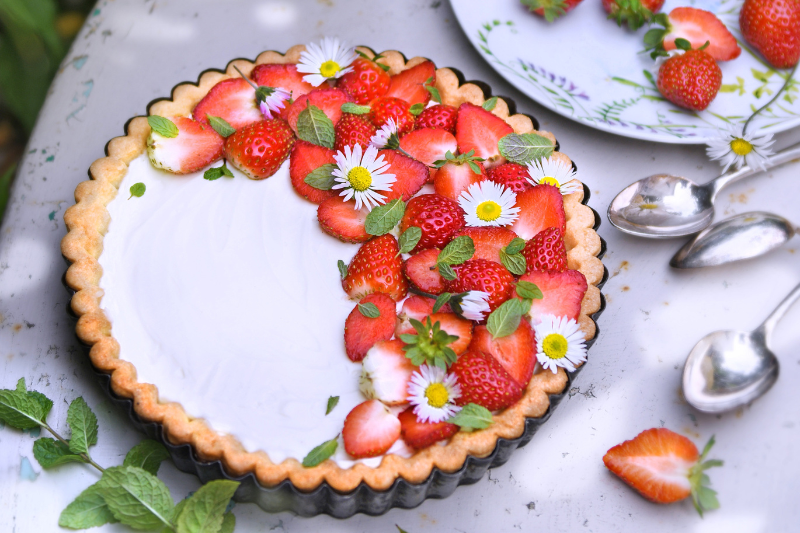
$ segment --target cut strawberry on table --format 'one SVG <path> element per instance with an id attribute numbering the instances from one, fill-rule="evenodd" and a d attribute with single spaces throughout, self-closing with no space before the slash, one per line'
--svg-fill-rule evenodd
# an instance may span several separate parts
<path id="1" fill-rule="evenodd" d="M 355 103 L 362 105 L 366 105 L 374 99 L 385 95 L 389 89 L 391 79 L 388 73 L 375 62 L 371 60 L 362 57 L 354 61 L 351 65 L 352 70 L 342 76 L 337 80 L 336 87 L 341 89 L 348 93 L 353 99 Z"/>
<path id="2" fill-rule="evenodd" d="M 289 170 L 291 183 L 296 192 L 313 203 L 318 204 L 329 198 L 336 196 L 337 191 L 317 189 L 304 182 L 309 173 L 326 164 L 334 164 L 334 151 L 299 139 L 295 143 L 290 156 L 290 165 Z"/>
<path id="3" fill-rule="evenodd" d="M 403 217 L 400 224 L 400 231 L 403 232 L 413 225 L 422 229 L 422 236 L 413 251 L 415 253 L 430 248 L 437 248 L 442 249 L 464 225 L 464 212 L 456 201 L 436 194 L 424 194 L 412 198 L 408 203 Z"/>
<path id="4" fill-rule="evenodd" d="M 416 449 L 422 449 L 442 440 L 449 438 L 454 435 L 459 431 L 460 427 L 452 423 L 444 422 L 433 423 L 427 422 L 419 422 L 413 411 L 413 407 L 410 407 L 397 416 L 401 425 L 401 436 L 405 443 L 410 447 Z"/>
<path id="5" fill-rule="evenodd" d="M 484 164 L 488 169 L 506 162 L 504 157 L 500 155 L 498 144 L 499 140 L 508 134 L 513 133 L 513 129 L 505 121 L 480 107 L 469 103 L 464 103 L 459 107 L 456 130 L 456 136 L 460 153 L 465 153 L 474 150 L 474 155 L 485 160 Z"/>
<path id="6" fill-rule="evenodd" d="M 368 400 L 353 408 L 344 421 L 342 436 L 346 452 L 354 458 L 363 458 L 374 457 L 386 453 L 399 438 L 401 431 L 400 422 L 396 416 L 390 412 L 388 408 L 378 400 Z"/>
<path id="7" fill-rule="evenodd" d="M 385 96 L 374 100 L 370 105 L 371 110 L 368 116 L 375 126 L 379 128 L 387 124 L 389 119 L 393 119 L 397 127 L 398 136 L 402 136 L 407 133 L 413 130 L 415 125 L 415 118 L 410 109 L 410 104 L 403 99 Z"/>
<path id="8" fill-rule="evenodd" d="M 252 179 L 260 180 L 269 177 L 275 173 L 289 154 L 295 141 L 294 134 L 286 122 L 280 119 L 270 119 L 253 123 L 238 130 L 225 140 L 224 157 L 235 167 Z"/>
<path id="9" fill-rule="evenodd" d="M 436 268 L 438 258 L 440 251 L 438 248 L 431 248 L 413 255 L 404 262 L 404 273 L 413 285 L 422 291 L 430 294 L 437 295 L 445 291 L 445 281 L 439 273 L 438 268 Z"/>
<path id="10" fill-rule="evenodd" d="M 472 341 L 469 347 L 470 351 L 478 352 L 492 356 L 524 390 L 532 376 L 536 361 L 536 341 L 533 329 L 524 318 L 515 331 L 510 335 L 495 339 L 486 326 L 476 326 L 472 336 Z"/>
<path id="11" fill-rule="evenodd" d="M 409 201 L 425 184 L 428 180 L 429 176 L 429 170 L 427 166 L 420 162 L 412 158 L 406 156 L 395 150 L 387 150 L 379 151 L 379 157 L 383 156 L 385 161 L 390 165 L 389 172 L 395 175 L 395 181 L 392 185 L 391 191 L 382 192 L 388 202 L 394 199 L 400 198 L 404 201 Z"/>
<path id="12" fill-rule="evenodd" d="M 647 499 L 655 503 L 666 504 L 676 502 L 691 496 L 698 512 L 702 516 L 704 511 L 716 509 L 719 505 L 715 491 L 708 487 L 709 480 L 704 471 L 710 468 L 724 465 L 720 460 L 706 460 L 707 455 L 714 443 L 714 437 L 710 438 L 701 455 L 693 442 L 685 437 L 665 428 L 652 428 L 644 431 L 632 439 L 609 449 L 602 459 L 606 467 Z"/>
<path id="13" fill-rule="evenodd" d="M 450 367 L 450 371 L 456 375 L 461 389 L 461 396 L 455 401 L 459 406 L 473 403 L 480 405 L 491 411 L 499 410 L 510 406 L 520 399 L 524 393 L 524 389 L 516 380 L 512 378 L 502 365 L 490 355 L 474 351 L 467 351 Z"/>
<path id="14" fill-rule="evenodd" d="M 433 171 L 434 190 L 438 194 L 457 201 L 462 192 L 468 189 L 470 185 L 485 180 L 485 170 L 481 161 L 477 158 L 469 154 L 452 155 L 453 151 L 436 161 L 437 170 Z"/>
<path id="15" fill-rule="evenodd" d="M 544 17 L 547 22 L 552 22 L 556 19 L 564 15 L 576 7 L 583 0 L 521 0 L 522 4 L 528 7 L 530 11 L 539 16 Z"/>
<path id="16" fill-rule="evenodd" d="M 408 285 L 405 277 L 402 273 L 402 260 L 399 256 L 399 248 L 396 239 L 390 234 L 386 234 L 368 241 L 361 246 L 348 266 L 348 272 L 342 283 L 344 291 L 353 299 L 360 299 L 373 292 L 384 292 L 397 302 L 406 296 Z"/>
<path id="17" fill-rule="evenodd" d="M 402 405 L 408 403 L 408 384 L 414 371 L 418 368 L 411 363 L 403 349 L 404 343 L 399 340 L 383 340 L 378 342 L 368 350 L 362 362 L 362 371 L 359 383 L 360 390 L 367 398 L 378 400 L 389 406 Z"/>
<path id="18" fill-rule="evenodd" d="M 517 194 L 532 188 L 533 184 L 529 181 L 530 175 L 526 166 L 515 163 L 506 163 L 487 170 L 487 178 L 508 188 L 513 192 Z"/>
<path id="19" fill-rule="evenodd" d="M 553 315 L 557 317 L 564 316 L 577 321 L 580 315 L 581 303 L 588 288 L 586 278 L 581 272 L 574 270 L 567 270 L 563 272 L 540 272 L 534 271 L 521 276 L 519 280 L 534 283 L 542 292 L 544 298 L 532 300 L 530 315 L 531 321 L 533 325 L 540 323 L 543 316 L 548 315 Z"/>
<path id="20" fill-rule="evenodd" d="M 472 259 L 481 259 L 501 263 L 500 250 L 508 245 L 517 235 L 510 229 L 503 227 L 465 227 L 455 236 L 468 236 L 473 240 L 475 251 Z"/>
<path id="21" fill-rule="evenodd" d="M 457 150 L 456 138 L 450 133 L 443 129 L 431 128 L 424 128 L 411 131 L 400 139 L 400 148 L 414 158 L 427 166 L 432 167 L 436 161 L 444 159 L 447 152 L 455 153 Z"/>
<path id="22" fill-rule="evenodd" d="M 317 212 L 318 219 L 321 229 L 326 233 L 344 242 L 353 243 L 362 243 L 367 241 L 373 236 L 366 232 L 365 223 L 369 212 L 367 208 L 362 206 L 359 210 L 355 210 L 355 199 L 343 202 L 340 196 L 331 196 L 320 203 Z"/>
<path id="23" fill-rule="evenodd" d="M 193 117 L 196 121 L 208 124 L 208 115 L 225 119 L 235 130 L 256 122 L 265 119 L 257 104 L 255 91 L 246 79 L 238 78 L 232 78 L 221 81 L 211 88 L 206 96 L 198 102 L 193 111 Z"/>
<path id="24" fill-rule="evenodd" d="M 262 64 L 256 66 L 251 73 L 250 77 L 257 85 L 284 89 L 291 92 L 291 98 L 295 100 L 315 89 L 313 85 L 304 81 L 303 78 L 304 74 L 298 72 L 295 64 Z"/>
<path id="25" fill-rule="evenodd" d="M 800 3 L 795 0 L 745 0 L 740 12 L 740 28 L 743 36 L 774 68 L 789 68 L 795 66 L 800 58 Z"/>
<path id="26" fill-rule="evenodd" d="M 336 88 L 322 88 L 313 90 L 295 99 L 294 103 L 289 107 L 287 120 L 292 129 L 297 132 L 297 121 L 300 114 L 310 104 L 315 106 L 322 110 L 335 126 L 342 116 L 341 105 L 352 100 L 349 95 L 340 89 Z"/>
<path id="27" fill-rule="evenodd" d="M 555 186 L 542 184 L 517 194 L 516 204 L 520 209 L 519 216 L 511 228 L 520 238 L 527 240 L 532 239 L 540 232 L 550 227 L 558 227 L 564 234 L 566 230 L 566 219 L 563 204 L 563 198 L 559 189 Z"/>
<path id="28" fill-rule="evenodd" d="M 720 68 L 712 57 L 702 49 L 688 49 L 688 42 L 678 39 L 678 46 L 686 51 L 682 54 L 668 58 L 659 68 L 657 79 L 657 86 L 662 95 L 668 100 L 677 106 L 692 110 L 701 111 L 706 109 L 716 96 L 721 86 L 722 78 L 722 73 Z"/>
<path id="29" fill-rule="evenodd" d="M 443 129 L 455 135 L 456 131 L 456 125 L 458 113 L 458 109 L 453 106 L 443 104 L 439 104 L 425 109 L 417 116 L 415 123 L 416 129 L 427 128 L 438 128 Z"/>
<path id="30" fill-rule="evenodd" d="M 348 113 L 343 113 L 340 119 L 336 124 L 334 129 L 335 137 L 334 151 L 339 152 L 344 152 L 344 148 L 348 145 L 351 149 L 356 145 L 361 146 L 362 151 L 366 151 L 370 143 L 371 138 L 375 133 L 377 129 L 370 121 L 361 116 Z"/>
<path id="31" fill-rule="evenodd" d="M 168 119 L 179 129 L 176 137 L 165 137 L 152 130 L 147 142 L 148 157 L 155 167 L 177 174 L 184 174 L 194 172 L 204 168 L 222 157 L 225 140 L 208 125 L 186 117 L 172 117 Z"/>
<path id="32" fill-rule="evenodd" d="M 564 272 L 567 268 L 567 256 L 563 236 L 561 229 L 557 227 L 552 227 L 541 231 L 533 238 L 527 242 L 521 253 L 526 259 L 526 273 L 533 271 L 556 272 Z"/>
<path id="33" fill-rule="evenodd" d="M 397 321 L 395 301 L 383 293 L 374 293 L 368 295 L 361 300 L 346 319 L 344 335 L 346 353 L 350 360 L 356 362 L 361 361 L 370 349 L 379 341 L 388 341 L 394 333 Z M 372 304 L 377 308 L 379 315 L 375 317 L 366 316 L 362 309 L 368 304 Z"/>
<path id="34" fill-rule="evenodd" d="M 505 267 L 501 264 L 483 259 L 472 259 L 453 267 L 457 279 L 448 282 L 447 287 L 448 292 L 459 293 L 470 291 L 482 291 L 489 294 L 488 303 L 491 311 L 493 311 L 512 296 L 514 288 L 514 278 Z"/>
<path id="35" fill-rule="evenodd" d="M 694 50 L 703 47 L 708 41 L 709 45 L 703 50 L 717 61 L 727 61 L 735 59 L 742 53 L 736 39 L 719 19 L 711 12 L 691 7 L 677 7 L 668 14 L 659 14 L 652 18 L 655 24 L 660 24 L 664 28 L 653 28 L 645 34 L 644 41 L 647 49 L 653 49 L 655 55 L 664 55 L 666 51 L 674 50 L 679 47 L 675 44 L 677 39 L 686 39 Z"/>
<path id="36" fill-rule="evenodd" d="M 625 22 L 630 30 L 636 30 L 652 19 L 654 14 L 660 10 L 665 0 L 602 0 L 602 4 L 605 11 L 609 14 L 608 18 L 616 21 L 619 27 Z"/>
<path id="37" fill-rule="evenodd" d="M 406 101 L 409 106 L 420 103 L 424 105 L 427 104 L 431 97 L 431 93 L 425 87 L 431 87 L 435 86 L 436 78 L 436 71 L 434 63 L 426 60 L 411 68 L 403 71 L 391 77 L 391 82 L 388 90 L 384 96 L 399 98 Z"/>

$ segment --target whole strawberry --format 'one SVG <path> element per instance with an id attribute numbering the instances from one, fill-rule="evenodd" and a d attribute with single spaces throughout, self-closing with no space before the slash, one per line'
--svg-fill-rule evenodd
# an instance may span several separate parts
<path id="1" fill-rule="evenodd" d="M 664 0 L 602 0 L 603 9 L 608 13 L 608 18 L 616 21 L 619 27 L 625 22 L 631 30 L 635 30 L 639 28 L 647 22 L 651 20 L 653 14 L 659 11 L 663 5 Z"/>
<path id="2" fill-rule="evenodd" d="M 388 73 L 377 63 L 369 59 L 363 58 L 359 58 L 351 64 L 352 70 L 338 79 L 336 86 L 351 95 L 356 103 L 364 106 L 374 99 L 383 96 L 389 89 L 391 79 Z"/>
<path id="3" fill-rule="evenodd" d="M 387 123 L 390 118 L 394 119 L 397 126 L 397 132 L 400 136 L 414 129 L 415 121 L 415 117 L 410 111 L 410 105 L 406 101 L 399 98 L 391 97 L 383 97 L 375 100 L 370 104 L 371 110 L 369 116 L 373 123 L 377 127 L 381 127 Z"/>
<path id="4" fill-rule="evenodd" d="M 448 282 L 446 291 L 454 293 L 460 293 L 470 291 L 482 291 L 489 294 L 488 304 L 492 312 L 512 296 L 514 285 L 514 278 L 504 266 L 496 262 L 483 259 L 470 259 L 459 265 L 452 267 L 457 276 L 455 280 Z"/>
<path id="5" fill-rule="evenodd" d="M 224 156 L 231 164 L 252 179 L 258 180 L 267 178 L 275 173 L 289 154 L 293 146 L 295 138 L 292 130 L 284 120 L 278 119 L 273 119 L 255 122 L 238 130 L 226 139 L 224 149 Z"/>
<path id="6" fill-rule="evenodd" d="M 457 377 L 461 390 L 461 395 L 456 402 L 460 405 L 475 403 L 493 411 L 499 410 L 510 406 L 520 399 L 524 392 L 523 387 L 513 379 L 501 364 L 490 355 L 475 351 L 468 351 L 460 356 L 450 369 Z"/>
<path id="7" fill-rule="evenodd" d="M 509 162 L 487 170 L 486 174 L 488 179 L 505 186 L 516 194 L 532 188 L 534 186 L 528 181 L 530 175 L 526 166 L 517 163 Z"/>
<path id="8" fill-rule="evenodd" d="M 358 115 L 347 113 L 343 113 L 341 118 L 335 127 L 335 139 L 334 150 L 343 152 L 346 145 L 352 149 L 357 143 L 365 152 L 370 143 L 370 140 L 377 128 L 367 119 Z"/>
<path id="9" fill-rule="evenodd" d="M 408 203 L 400 227 L 401 232 L 413 226 L 420 227 L 422 235 L 412 254 L 431 248 L 443 248 L 464 225 L 463 211 L 456 201 L 437 194 L 427 194 L 414 197 Z"/>
<path id="10" fill-rule="evenodd" d="M 797 64 L 800 57 L 800 0 L 745 0 L 740 13 L 740 28 L 745 40 L 753 46 L 773 66 L 777 68 L 789 68 Z"/>
<path id="11" fill-rule="evenodd" d="M 658 72 L 657 86 L 662 95 L 674 104 L 687 109 L 700 111 L 706 109 L 716 96 L 721 86 L 722 78 L 722 72 L 714 59 L 702 49 L 690 49 L 688 41 L 679 38 L 676 43 L 680 48 L 686 50 L 682 54 L 671 57 L 662 64 Z"/>
<path id="12" fill-rule="evenodd" d="M 446 130 L 455 135 L 458 112 L 458 108 L 448 105 L 440 104 L 428 108 L 422 111 L 416 118 L 416 129 L 427 128 L 438 128 Z"/>
<path id="13" fill-rule="evenodd" d="M 564 15 L 576 7 L 582 0 L 521 0 L 522 4 L 528 7 L 530 11 L 537 15 L 545 18 L 547 22 L 552 22 L 556 19 Z"/>
<path id="14" fill-rule="evenodd" d="M 395 238 L 389 233 L 369 241 L 361 246 L 347 268 L 347 274 L 342 281 L 342 286 L 345 292 L 353 299 L 359 300 L 369 294 L 381 291 L 396 301 L 401 300 L 407 294 L 408 283 L 402 272 L 403 261 L 399 256 L 399 247 Z"/>

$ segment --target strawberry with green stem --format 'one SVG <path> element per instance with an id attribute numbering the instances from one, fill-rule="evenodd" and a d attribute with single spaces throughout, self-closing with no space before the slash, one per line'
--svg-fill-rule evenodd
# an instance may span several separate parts
<path id="1" fill-rule="evenodd" d="M 677 106 L 692 110 L 699 111 L 705 110 L 714 99 L 719 91 L 722 80 L 722 72 L 713 57 L 704 50 L 708 43 L 699 49 L 693 49 L 687 40 L 679 38 L 675 41 L 677 47 L 684 51 L 682 54 L 672 56 L 665 60 L 659 68 L 657 79 L 657 86 L 662 95 Z"/>
<path id="2" fill-rule="evenodd" d="M 583 0 L 521 0 L 521 3 L 527 7 L 530 11 L 539 16 L 544 17 L 546 21 L 551 23 L 556 19 L 564 15 L 576 7 Z"/>
<path id="3" fill-rule="evenodd" d="M 659 11 L 663 5 L 664 0 L 602 0 L 603 9 L 609 14 L 607 18 L 615 20 L 620 28 L 625 22 L 629 29 L 634 31 L 638 29 L 653 18 L 655 13 Z"/>

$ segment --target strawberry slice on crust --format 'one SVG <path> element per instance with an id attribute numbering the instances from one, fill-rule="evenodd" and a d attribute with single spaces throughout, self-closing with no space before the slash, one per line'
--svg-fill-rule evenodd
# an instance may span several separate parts
<path id="1" fill-rule="evenodd" d="M 458 293 L 470 291 L 482 291 L 489 294 L 488 304 L 492 312 L 504 302 L 513 296 L 514 286 L 514 276 L 501 264 L 483 259 L 470 259 L 459 265 L 454 266 L 453 269 L 456 274 L 456 279 L 447 283 L 447 292 Z"/>
<path id="2" fill-rule="evenodd" d="M 257 104 L 255 90 L 244 78 L 232 78 L 218 82 L 196 106 L 193 111 L 193 118 L 199 122 L 208 124 L 208 115 L 219 117 L 227 121 L 235 130 L 264 119 L 264 117 Z"/>
<path id="3" fill-rule="evenodd" d="M 413 285 L 424 292 L 436 295 L 441 294 L 445 289 L 445 281 L 440 274 L 436 266 L 440 250 L 436 248 L 431 248 L 413 255 L 404 262 L 404 273 Z"/>
<path id="4" fill-rule="evenodd" d="M 321 229 L 326 233 L 344 242 L 353 243 L 362 243 L 367 241 L 373 236 L 366 232 L 365 226 L 366 218 L 369 213 L 365 206 L 358 210 L 355 209 L 355 199 L 343 202 L 340 196 L 332 196 L 320 202 L 317 212 L 318 219 Z"/>
<path id="5" fill-rule="evenodd" d="M 239 129 L 225 140 L 224 155 L 231 164 L 252 179 L 258 180 L 267 178 L 274 174 L 289 155 L 295 140 L 294 134 L 285 121 L 278 119 L 271 119 L 258 121 Z"/>
<path id="6" fill-rule="evenodd" d="M 538 286 L 543 295 L 542 299 L 533 300 L 530 312 L 531 324 L 539 324 L 544 315 L 564 316 L 577 321 L 580 315 L 581 303 L 588 288 L 586 278 L 581 272 L 574 270 L 567 270 L 563 272 L 541 272 L 533 271 L 521 277 L 519 281 L 528 281 Z"/>
<path id="7" fill-rule="evenodd" d="M 395 150 L 390 150 L 386 149 L 379 152 L 379 156 L 383 156 L 385 161 L 390 165 L 388 172 L 395 175 L 396 180 L 392 185 L 391 191 L 382 192 L 386 197 L 386 203 L 397 198 L 401 198 L 407 202 L 420 190 L 427 181 L 429 176 L 429 170 L 424 164 L 414 159 L 408 157 Z"/>
<path id="8" fill-rule="evenodd" d="M 486 173 L 488 179 L 505 186 L 515 193 L 518 194 L 533 187 L 533 185 L 527 180 L 530 176 L 527 167 L 516 163 L 508 162 L 490 169 Z"/>
<path id="9" fill-rule="evenodd" d="M 355 459 L 373 457 L 386 453 L 399 438 L 401 433 L 401 426 L 397 416 L 391 413 L 387 407 L 379 401 L 374 399 L 365 401 L 352 409 L 345 419 L 342 435 L 346 452 Z"/>
<path id="10" fill-rule="evenodd" d="M 413 373 L 418 368 L 406 357 L 406 353 L 403 349 L 404 343 L 399 340 L 384 340 L 376 343 L 367 353 L 362 362 L 362 371 L 359 381 L 360 390 L 367 398 L 378 400 L 389 406 L 408 404 L 408 393 L 407 389 Z"/>
<path id="11" fill-rule="evenodd" d="M 561 192 L 556 186 L 542 184 L 517 194 L 516 201 L 516 206 L 520 208 L 519 217 L 510 228 L 519 236 L 526 240 L 530 240 L 543 230 L 552 227 L 561 229 L 562 235 L 566 233 L 566 219 Z"/>
<path id="12" fill-rule="evenodd" d="M 469 351 L 475 351 L 490 355 L 501 364 L 511 377 L 525 390 L 532 376 L 536 361 L 535 337 L 533 329 L 524 318 L 513 334 L 495 339 L 485 326 L 477 326 L 473 332 L 472 341 L 469 347 Z"/>
<path id="13" fill-rule="evenodd" d="M 288 123 L 295 132 L 297 131 L 297 121 L 300 114 L 310 104 L 320 108 L 333 123 L 334 127 L 342 116 L 341 105 L 352 101 L 352 97 L 340 89 L 334 88 L 322 88 L 316 89 L 295 99 L 294 103 L 289 107 L 287 118 Z"/>
<path id="14" fill-rule="evenodd" d="M 348 273 L 342 282 L 343 290 L 353 299 L 359 299 L 374 292 L 384 292 L 397 302 L 407 295 L 408 284 L 402 272 L 402 260 L 399 256 L 399 247 L 396 239 L 390 234 L 386 234 L 368 241 L 359 248 L 348 267 Z"/>
<path id="15" fill-rule="evenodd" d="M 460 430 L 459 426 L 444 421 L 436 423 L 424 422 L 419 422 L 413 411 L 413 407 L 410 407 L 397 416 L 401 425 L 401 436 L 405 443 L 410 447 L 416 449 L 422 449 L 442 440 L 449 438 L 454 435 Z"/>
<path id="16" fill-rule="evenodd" d="M 524 390 L 522 386 L 510 376 L 503 366 L 490 355 L 470 350 L 460 356 L 456 362 L 450 367 L 450 372 L 455 373 L 461 388 L 461 396 L 455 401 L 459 405 L 465 405 L 469 403 L 475 403 L 482 406 L 491 411 L 495 411 L 508 407 L 516 402 L 522 397 Z"/>
<path id="17" fill-rule="evenodd" d="M 485 110 L 481 107 L 468 103 L 463 103 L 459 108 L 456 129 L 456 137 L 460 153 L 466 153 L 473 149 L 475 156 L 485 159 L 484 165 L 487 169 L 504 163 L 505 159 L 499 152 L 498 143 L 501 138 L 513 132 L 513 128 L 502 119 Z"/>
<path id="18" fill-rule="evenodd" d="M 525 244 L 525 246 L 521 253 L 526 258 L 526 272 L 537 271 L 541 271 L 562 272 L 566 270 L 568 263 L 565 245 L 561 229 L 557 227 L 552 227 L 543 230 Z"/>
<path id="19" fill-rule="evenodd" d="M 501 264 L 500 250 L 508 245 L 517 235 L 510 229 L 503 227 L 466 227 L 456 234 L 454 238 L 460 236 L 468 236 L 473 240 L 475 251 L 472 259 L 481 259 Z"/>
<path id="20" fill-rule="evenodd" d="M 389 88 L 384 96 L 399 98 L 406 101 L 410 106 L 419 103 L 426 105 L 431 97 L 430 93 L 425 87 L 426 83 L 430 86 L 435 86 L 436 76 L 436 71 L 434 63 L 430 61 L 424 61 L 391 77 Z"/>
<path id="21" fill-rule="evenodd" d="M 295 100 L 316 88 L 303 80 L 304 74 L 298 72 L 295 64 L 262 64 L 256 65 L 251 74 L 251 79 L 258 85 L 284 89 L 291 92 L 291 98 Z"/>
<path id="22" fill-rule="evenodd" d="M 450 133 L 442 129 L 434 128 L 423 128 L 412 131 L 404 136 L 400 139 L 400 148 L 417 160 L 430 167 L 438 160 L 444 160 L 447 152 L 455 153 L 457 150 L 456 138 Z"/>
<path id="23" fill-rule="evenodd" d="M 179 132 L 176 137 L 169 138 L 152 131 L 148 137 L 147 142 L 148 157 L 155 167 L 177 174 L 184 174 L 194 172 L 202 169 L 221 158 L 225 141 L 210 126 L 185 117 L 170 117 L 171 121 L 175 124 Z"/>
<path id="24" fill-rule="evenodd" d="M 298 139 L 293 147 L 290 157 L 290 177 L 292 185 L 296 192 L 311 202 L 318 204 L 327 199 L 336 196 L 337 192 L 332 190 L 321 190 L 304 183 L 307 175 L 323 165 L 335 163 L 333 150 Z"/>
<path id="25" fill-rule="evenodd" d="M 372 347 L 379 341 L 388 341 L 394 333 L 397 321 L 395 301 L 383 293 L 373 293 L 363 298 L 350 313 L 345 322 L 344 336 L 346 352 L 351 361 L 356 362 L 361 361 Z M 378 317 L 372 318 L 365 316 L 358 307 L 370 303 L 375 305 L 380 313 Z"/>
<path id="26" fill-rule="evenodd" d="M 470 185 L 477 183 L 486 179 L 485 171 L 481 162 L 475 162 L 481 172 L 475 173 L 468 164 L 460 164 L 453 162 L 448 162 L 436 170 L 431 170 L 435 192 L 440 195 L 451 199 L 457 201 L 462 192 L 466 191 Z"/>

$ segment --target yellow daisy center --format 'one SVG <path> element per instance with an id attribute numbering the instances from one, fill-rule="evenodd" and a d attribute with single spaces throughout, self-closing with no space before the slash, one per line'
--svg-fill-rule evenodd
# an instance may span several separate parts
<path id="1" fill-rule="evenodd" d="M 551 359 L 560 359 L 565 357 L 568 349 L 568 340 L 562 335 L 557 333 L 553 333 L 546 336 L 542 344 L 542 348 L 546 356 Z"/>
<path id="2" fill-rule="evenodd" d="M 323 77 L 327 78 L 331 78 L 335 76 L 341 69 L 340 65 L 336 62 L 332 60 L 328 60 L 323 63 L 320 67 L 320 73 Z"/>
<path id="3" fill-rule="evenodd" d="M 425 396 L 430 406 L 437 408 L 441 408 L 446 405 L 449 399 L 449 395 L 445 386 L 441 383 L 431 383 L 425 390 Z"/>
<path id="4" fill-rule="evenodd" d="M 361 192 L 366 190 L 372 185 L 372 177 L 369 171 L 365 167 L 357 166 L 349 171 L 347 177 L 348 181 L 354 190 Z"/>
<path id="5" fill-rule="evenodd" d="M 740 156 L 744 156 L 750 153 L 753 149 L 753 145 L 749 142 L 741 138 L 735 138 L 730 144 L 732 151 L 736 154 Z"/>
<path id="6" fill-rule="evenodd" d="M 539 184 L 544 184 L 551 185 L 556 187 L 560 187 L 558 180 L 551 176 L 546 176 L 541 178 L 540 177 Z"/>
<path id="7" fill-rule="evenodd" d="M 483 221 L 493 221 L 500 217 L 502 210 L 501 206 L 496 202 L 488 200 L 479 204 L 476 210 L 476 214 L 479 219 Z"/>

